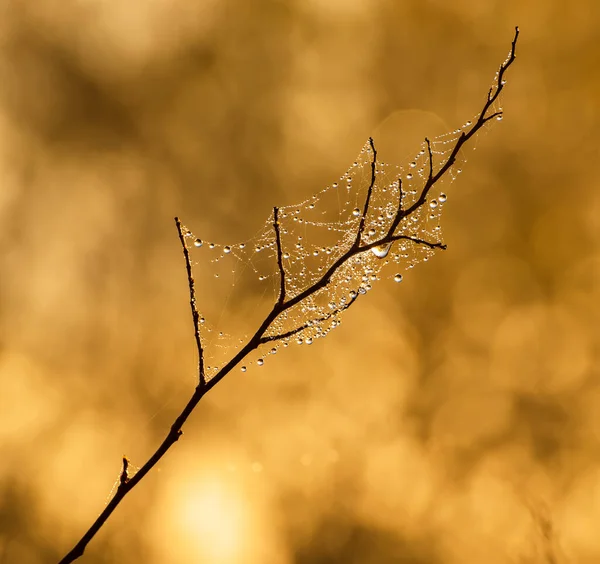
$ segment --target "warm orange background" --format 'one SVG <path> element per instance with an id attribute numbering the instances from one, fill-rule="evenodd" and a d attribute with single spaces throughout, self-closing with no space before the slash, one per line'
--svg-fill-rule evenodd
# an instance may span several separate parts
<path id="1" fill-rule="evenodd" d="M 366 139 L 391 115 L 402 144 L 399 155 L 414 151 L 422 138 L 461 124 L 478 110 L 518 23 L 522 30 L 517 61 L 508 74 L 504 121 L 479 138 L 459 181 L 451 187 L 445 217 L 446 252 L 407 274 L 401 286 L 386 280 L 347 314 L 342 328 L 310 348 L 293 347 L 245 374 L 235 371 L 208 396 L 165 461 L 132 492 L 90 546 L 83 563 L 315 564 L 404 562 L 413 564 L 594 563 L 600 562 L 599 274 L 600 2 L 544 0 L 304 0 L 292 1 L 190 0 L 4 0 L 0 7 L 0 563 L 35 564 L 57 561 L 87 528 L 108 497 L 126 453 L 138 467 L 155 448 L 195 385 L 195 354 L 181 251 L 172 219 L 177 214 L 197 233 L 221 242 L 250 236 L 274 206 L 303 199 L 344 172 Z"/>

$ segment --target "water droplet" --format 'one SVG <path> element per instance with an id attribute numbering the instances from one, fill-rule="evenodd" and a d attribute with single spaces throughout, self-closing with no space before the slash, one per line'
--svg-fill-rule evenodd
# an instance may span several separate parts
<path id="1" fill-rule="evenodd" d="M 214 249 L 215 248 L 215 244 L 214 243 L 210 243 L 209 246 L 210 249 Z"/>
<path id="2" fill-rule="evenodd" d="M 231 253 L 231 247 L 227 246 L 225 246 L 223 250 L 224 253 L 227 254 Z"/>
<path id="3" fill-rule="evenodd" d="M 497 121 L 502 121 L 503 117 L 501 113 L 500 115 L 499 115 L 496 117 Z"/>
<path id="4" fill-rule="evenodd" d="M 289 252 L 284 252 L 286 253 L 282 253 L 284 254 L 282 255 L 284 259 L 289 259 L 290 257 L 290 256 Z"/>
<path id="5" fill-rule="evenodd" d="M 353 290 L 349 294 L 351 299 L 355 299 L 357 296 L 357 292 Z"/>
<path id="6" fill-rule="evenodd" d="M 429 205 L 431 209 L 434 209 L 438 207 L 438 203 L 435 199 L 431 201 Z"/>
<path id="7" fill-rule="evenodd" d="M 257 361 L 257 365 L 260 366 L 262 366 L 264 363 L 264 359 L 260 358 Z"/>
<path id="8" fill-rule="evenodd" d="M 376 257 L 381 259 L 386 257 L 388 255 L 390 248 L 391 250 L 392 244 L 390 243 L 385 245 L 380 245 L 371 249 L 371 251 Z"/>
<path id="9" fill-rule="evenodd" d="M 270 354 L 275 354 L 277 353 L 277 349 L 276 348 L 272 348 L 270 352 Z"/>
<path id="10" fill-rule="evenodd" d="M 240 245 L 239 243 L 239 247 L 240 249 L 244 249 L 245 248 L 245 244 L 244 243 L 241 243 Z"/>
<path id="11" fill-rule="evenodd" d="M 197 238 L 194 242 L 194 246 L 197 247 L 201 247 L 203 245 L 203 241 L 201 239 Z"/>
<path id="12" fill-rule="evenodd" d="M 309 345 L 313 343 L 313 339 L 310 337 L 309 337 L 305 339 L 305 344 Z"/>
<path id="13" fill-rule="evenodd" d="M 444 202 L 447 200 L 447 197 L 445 193 L 441 193 L 439 196 L 439 201 L 443 203 Z"/>
<path id="14" fill-rule="evenodd" d="M 368 235 L 370 236 L 374 236 L 376 234 L 376 230 L 372 228 L 370 230 L 369 228 Z"/>
<path id="15" fill-rule="evenodd" d="M 355 208 L 352 213 L 353 215 L 353 216 L 357 217 L 360 216 L 360 210 L 357 208 Z"/>
<path id="16" fill-rule="evenodd" d="M 415 163 L 414 161 L 410 163 L 410 167 L 413 168 L 417 167 L 416 166 L 416 161 Z"/>
<path id="17" fill-rule="evenodd" d="M 406 176 L 406 178 L 410 180 L 410 179 L 414 178 L 413 177 L 412 173 L 408 173 Z"/>
<path id="18" fill-rule="evenodd" d="M 361 294 L 363 295 L 366 294 L 367 291 L 364 286 L 363 288 L 362 286 L 361 286 L 358 291 L 360 295 Z"/>
<path id="19" fill-rule="evenodd" d="M 394 277 L 394 281 L 398 283 L 402 281 L 403 280 L 403 276 L 400 274 L 396 274 Z"/>
<path id="20" fill-rule="evenodd" d="M 332 184 L 332 188 L 336 188 L 338 187 L 338 183 L 337 182 Z"/>
<path id="21" fill-rule="evenodd" d="M 246 372 L 247 371 L 247 367 L 246 366 L 242 366 L 241 369 L 242 372 Z"/>

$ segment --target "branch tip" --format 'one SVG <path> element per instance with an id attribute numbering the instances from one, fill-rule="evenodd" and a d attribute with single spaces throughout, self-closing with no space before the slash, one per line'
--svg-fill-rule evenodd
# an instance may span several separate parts
<path id="1" fill-rule="evenodd" d="M 120 475 L 120 485 L 122 486 L 126 484 L 129 480 L 128 471 L 129 461 L 127 457 L 123 455 L 122 462 L 122 471 Z"/>

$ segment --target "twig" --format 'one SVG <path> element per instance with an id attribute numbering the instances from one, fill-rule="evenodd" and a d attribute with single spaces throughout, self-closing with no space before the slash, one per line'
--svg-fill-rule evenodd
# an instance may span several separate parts
<path id="1" fill-rule="evenodd" d="M 519 31 L 517 27 L 509 56 L 501 66 L 496 78 L 495 88 L 490 89 L 484 106 L 473 126 L 468 132 L 460 135 L 446 161 L 441 163 L 438 170 L 434 174 L 431 146 L 427 139 L 430 170 L 419 197 L 407 210 L 402 207 L 402 183 L 399 179 L 399 199 L 395 217 L 387 233 L 377 241 L 362 245 L 362 237 L 376 178 L 377 154 L 373 140 L 369 140 L 373 155 L 371 166 L 371 180 L 366 197 L 357 233 L 352 245 L 329 268 L 316 282 L 292 298 L 287 299 L 285 288 L 285 271 L 283 267 L 283 252 L 278 219 L 278 208 L 274 208 L 274 226 L 277 249 L 277 262 L 280 278 L 280 293 L 270 312 L 247 343 L 210 380 L 206 380 L 204 369 L 204 358 L 199 328 L 199 315 L 196 305 L 195 288 L 190 259 L 181 222 L 176 217 L 175 220 L 185 259 L 195 336 L 199 357 L 199 382 L 187 403 L 172 425 L 166 437 L 151 457 L 131 478 L 128 474 L 129 461 L 124 457 L 119 486 L 114 496 L 88 530 L 59 564 L 69 564 L 81 556 L 89 543 L 123 499 L 145 476 L 177 441 L 182 434 L 182 427 L 202 398 L 253 351 L 263 344 L 290 337 L 309 327 L 309 323 L 283 333 L 272 336 L 265 335 L 276 319 L 287 311 L 326 287 L 340 268 L 357 255 L 382 245 L 390 245 L 399 240 L 405 240 L 432 248 L 446 249 L 441 242 L 432 242 L 409 236 L 395 233 L 401 222 L 423 206 L 431 189 L 453 165 L 459 152 L 466 142 L 490 120 L 501 115 L 501 111 L 486 115 L 489 109 L 498 97 L 504 86 L 504 74 L 514 60 Z M 311 324 L 326 321 L 350 307 L 358 297 L 358 293 L 347 302 L 321 318 L 311 320 Z"/>
<path id="2" fill-rule="evenodd" d="M 260 342 L 262 344 L 286 339 L 312 326 L 326 321 L 338 315 L 350 307 L 355 302 L 359 295 L 358 293 L 355 293 L 347 302 L 322 317 L 312 320 L 296 328 L 280 334 L 261 337 Z"/>
<path id="3" fill-rule="evenodd" d="M 129 461 L 126 456 L 123 456 L 123 466 L 122 471 L 120 475 L 120 486 L 124 485 L 129 481 L 129 477 L 128 472 Z"/>
<path id="4" fill-rule="evenodd" d="M 285 284 L 285 272 L 283 264 L 283 255 L 279 222 L 278 214 L 280 210 L 276 207 L 274 207 L 274 219 L 273 223 L 276 240 L 277 262 L 280 280 L 280 291 L 277 303 L 281 305 L 284 303 L 286 295 Z"/>
<path id="5" fill-rule="evenodd" d="M 429 171 L 428 176 L 427 183 L 431 183 L 433 176 L 433 158 L 430 140 L 427 138 L 425 138 L 428 153 Z"/>
<path id="6" fill-rule="evenodd" d="M 373 139 L 369 136 L 369 142 L 373 155 L 371 162 L 371 177 L 370 184 L 368 188 L 363 209 L 361 216 L 357 233 L 354 244 L 354 248 L 358 248 L 360 245 L 369 208 L 371 198 L 376 178 L 376 173 L 377 153 Z"/>
<path id="7" fill-rule="evenodd" d="M 178 217 L 175 217 L 176 226 L 184 255 L 188 280 L 190 299 L 190 305 L 193 321 L 195 339 L 198 352 L 198 373 L 199 381 L 202 386 L 206 386 L 206 381 L 204 365 L 204 356 L 199 327 L 199 320 L 200 316 L 196 304 L 195 286 L 189 253 L 183 232 L 183 227 Z"/>

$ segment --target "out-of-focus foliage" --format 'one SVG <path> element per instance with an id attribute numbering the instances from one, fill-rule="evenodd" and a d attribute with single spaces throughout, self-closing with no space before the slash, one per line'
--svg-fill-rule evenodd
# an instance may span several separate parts
<path id="1" fill-rule="evenodd" d="M 91 523 L 118 477 L 123 453 L 139 465 L 152 452 L 195 385 L 195 357 L 183 264 L 172 217 L 179 214 L 191 228 L 216 240 L 246 239 L 273 208 L 305 198 L 344 172 L 370 133 L 382 139 L 381 156 L 386 161 L 409 156 L 423 139 L 459 125 L 478 111 L 518 24 L 523 32 L 504 98 L 505 120 L 480 139 L 448 201 L 445 222 L 447 252 L 409 274 L 402 284 L 384 283 L 349 312 L 342 327 L 325 341 L 283 351 L 261 368 L 229 375 L 202 403 L 176 447 L 124 503 L 89 547 L 84 562 L 311 564 L 341 562 L 480 563 L 597 562 L 600 556 L 597 528 L 600 512 L 598 343 L 600 277 L 598 161 L 600 78 L 600 3 L 583 0 L 572 10 L 557 0 L 507 1 L 308 1 L 170 0 L 151 2 L 24 0 L 0 4 L 0 563 L 36 564 L 58 560 Z"/>

